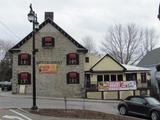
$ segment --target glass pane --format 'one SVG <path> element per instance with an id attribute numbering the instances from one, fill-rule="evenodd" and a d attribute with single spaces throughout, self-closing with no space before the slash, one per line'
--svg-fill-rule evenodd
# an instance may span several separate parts
<path id="1" fill-rule="evenodd" d="M 104 81 L 109 81 L 109 75 L 104 75 Z"/>
<path id="2" fill-rule="evenodd" d="M 116 81 L 116 75 L 111 75 L 111 81 Z"/>
<path id="3" fill-rule="evenodd" d="M 122 75 L 118 75 L 118 81 L 123 81 L 123 76 Z"/>
<path id="4" fill-rule="evenodd" d="M 103 76 L 101 75 L 97 75 L 97 82 L 102 82 L 103 80 Z"/>

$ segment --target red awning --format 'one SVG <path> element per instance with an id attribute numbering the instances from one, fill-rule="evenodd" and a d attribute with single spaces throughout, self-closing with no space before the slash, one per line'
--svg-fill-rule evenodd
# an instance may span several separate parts
<path id="1" fill-rule="evenodd" d="M 75 72 L 70 72 L 69 75 L 70 78 L 75 79 L 77 77 L 77 73 Z"/>
<path id="2" fill-rule="evenodd" d="M 76 53 L 70 53 L 69 56 L 70 59 L 76 59 Z"/>
<path id="3" fill-rule="evenodd" d="M 28 54 L 27 53 L 23 53 L 19 56 L 21 56 L 21 59 L 28 59 Z"/>
<path id="4" fill-rule="evenodd" d="M 22 80 L 27 80 L 28 78 L 28 74 L 26 73 L 21 73 L 20 76 L 21 80 L 24 79 Z"/>
<path id="5" fill-rule="evenodd" d="M 52 42 L 52 38 L 50 37 L 45 37 L 45 42 L 50 42 L 48 43 Z"/>

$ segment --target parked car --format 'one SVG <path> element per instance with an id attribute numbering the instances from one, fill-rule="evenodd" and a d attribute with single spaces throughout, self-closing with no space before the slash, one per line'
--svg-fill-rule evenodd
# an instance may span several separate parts
<path id="1" fill-rule="evenodd" d="M 128 113 L 142 116 L 152 119 L 150 120 L 160 120 L 160 102 L 156 99 L 152 97 L 148 96 L 131 96 L 127 97 L 124 101 L 123 99 L 118 105 L 118 109 L 120 114 L 123 115 L 130 114 Z"/>
<path id="2" fill-rule="evenodd" d="M 8 91 L 12 90 L 12 83 L 7 81 L 5 81 L 1 83 L 1 90 L 4 91 Z"/>

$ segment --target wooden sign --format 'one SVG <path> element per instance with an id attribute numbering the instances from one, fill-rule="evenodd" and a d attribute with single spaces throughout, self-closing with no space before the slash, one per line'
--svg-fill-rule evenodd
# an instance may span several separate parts
<path id="1" fill-rule="evenodd" d="M 57 64 L 39 64 L 39 68 L 38 66 L 39 73 L 52 74 L 58 73 L 57 72 Z"/>

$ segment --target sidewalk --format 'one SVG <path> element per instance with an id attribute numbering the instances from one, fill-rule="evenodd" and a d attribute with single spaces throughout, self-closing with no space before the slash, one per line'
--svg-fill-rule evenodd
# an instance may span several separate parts
<path id="1" fill-rule="evenodd" d="M 106 103 L 104 102 L 111 103 L 117 103 L 120 101 L 116 100 L 101 100 L 89 99 L 75 98 L 67 98 L 67 100 L 72 101 L 84 101 L 85 99 L 85 102 L 101 102 Z M 4 92 L 0 91 L 0 97 L 11 97 L 18 98 L 16 97 L 21 98 L 32 98 L 32 96 L 30 95 L 14 94 L 13 95 L 11 91 L 7 92 L 9 91 L 6 91 Z M 41 99 L 54 100 L 63 100 L 64 102 L 64 98 L 59 98 L 51 97 L 47 97 L 37 96 L 37 99 Z"/>

